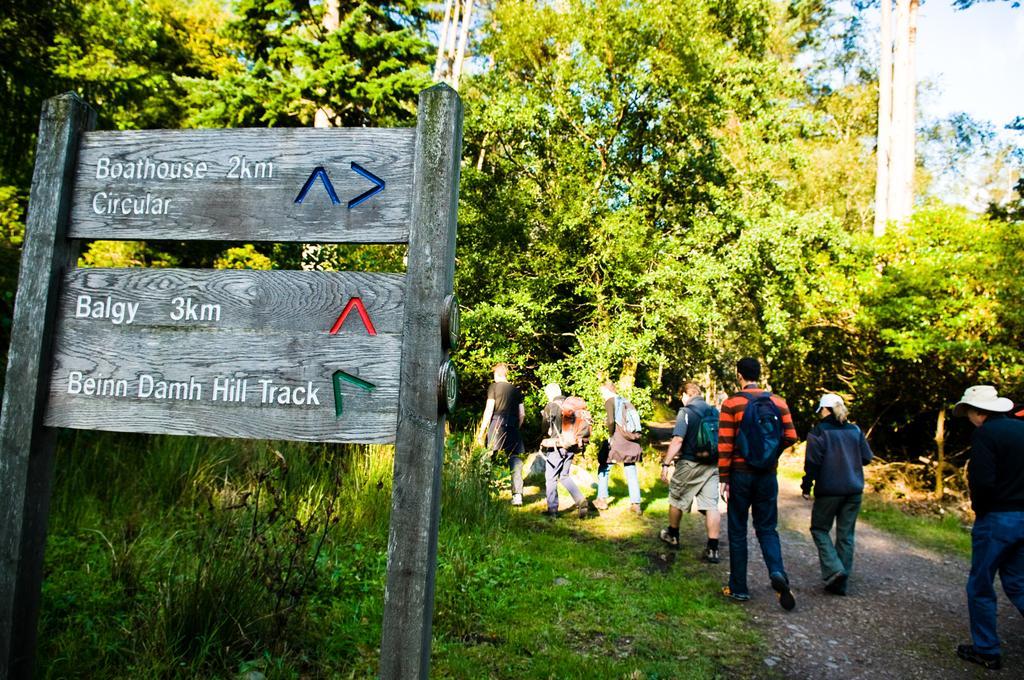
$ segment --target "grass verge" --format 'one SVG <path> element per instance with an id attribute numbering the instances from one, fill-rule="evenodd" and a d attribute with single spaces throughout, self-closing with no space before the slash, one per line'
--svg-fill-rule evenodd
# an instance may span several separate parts
<path id="1" fill-rule="evenodd" d="M 902 510 L 899 505 L 870 494 L 866 494 L 862 505 L 861 518 L 875 527 L 903 538 L 919 546 L 941 552 L 950 552 L 964 558 L 969 558 L 971 551 L 971 538 L 969 530 L 964 526 L 961 518 L 954 513 L 945 513 L 941 515 L 915 515 Z"/>
<path id="2" fill-rule="evenodd" d="M 376 672 L 385 575 L 392 457 L 389 447 L 346 447 L 66 432 L 61 437 L 47 551 L 40 630 L 38 677 L 267 678 L 371 678 Z M 742 675 L 755 666 L 762 643 L 747 625 L 744 611 L 720 600 L 718 580 L 690 554 L 665 554 L 653 532 L 667 512 L 654 464 L 641 473 L 646 498 L 654 499 L 641 519 L 629 513 L 621 471 L 613 473 L 614 509 L 591 519 L 541 517 L 542 489 L 528 486 L 527 506 L 519 511 L 508 506 L 507 472 L 455 437 L 446 451 L 435 607 L 432 677 L 442 678 L 702 678 Z"/>

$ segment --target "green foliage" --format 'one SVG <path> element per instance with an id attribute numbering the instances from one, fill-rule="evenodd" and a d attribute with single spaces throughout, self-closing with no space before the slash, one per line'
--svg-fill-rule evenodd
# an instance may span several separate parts
<path id="1" fill-rule="evenodd" d="M 1020 302 L 1024 295 L 1020 254 L 1023 243 L 1019 225 L 975 217 L 963 209 L 937 205 L 919 211 L 905 230 L 895 230 L 878 243 L 874 270 L 862 275 L 863 305 L 858 323 L 870 353 L 858 361 L 854 387 L 866 402 L 865 411 L 876 413 L 886 429 L 894 430 L 923 418 L 920 426 L 930 435 L 937 412 L 953 403 L 968 385 L 986 382 L 997 385 L 1001 393 L 1013 395 L 1024 389 L 1024 316 Z"/>
<path id="2" fill-rule="evenodd" d="M 143 242 L 137 241 L 95 241 L 90 243 L 86 250 L 79 259 L 79 266 L 88 267 L 172 267 L 178 264 L 177 260 L 168 254 L 157 251 Z"/>
<path id="3" fill-rule="evenodd" d="M 213 267 L 217 269 L 239 269 L 268 270 L 272 268 L 272 262 L 270 258 L 256 250 L 252 244 L 247 244 L 243 246 L 230 248 L 225 251 L 223 255 L 214 261 Z"/>
<path id="4" fill-rule="evenodd" d="M 234 16 L 225 29 L 221 56 L 231 57 L 232 65 L 214 78 L 183 75 L 177 80 L 189 90 L 190 123 L 199 126 L 291 126 L 312 124 L 316 111 L 323 107 L 333 125 L 348 126 L 374 125 L 385 126 L 413 120 L 417 93 L 429 83 L 429 46 L 425 40 L 425 3 L 420 0 L 343 0 L 340 4 L 340 22 L 336 30 L 325 29 L 323 22 L 326 3 L 307 0 L 239 0 L 234 3 Z"/>
<path id="5" fill-rule="evenodd" d="M 16 187 L 0 186 L 0 350 L 5 350 L 9 344 L 20 255 L 19 249 L 24 235 L 23 212 L 23 201 Z M 0 366 L 0 385 L 6 370 L 6 360 Z"/>
<path id="6" fill-rule="evenodd" d="M 24 210 L 23 197 L 15 186 L 2 186 L 0 190 L 0 247 L 7 249 L 15 249 L 21 246 L 24 236 Z"/>
<path id="7" fill-rule="evenodd" d="M 822 380 L 806 363 L 822 327 L 848 325 L 856 298 L 845 281 L 869 258 L 843 228 L 867 224 L 871 186 L 859 137 L 871 119 L 874 103 L 866 88 L 823 98 L 810 111 L 798 105 L 806 93 L 788 65 L 788 35 L 780 32 L 776 6 L 765 2 L 647 2 L 566 3 L 561 9 L 524 2 L 500 2 L 481 47 L 494 64 L 467 89 L 467 162 L 463 175 L 458 280 L 467 340 L 460 356 L 472 402 L 492 360 L 505 360 L 520 366 L 533 386 L 555 379 L 571 391 L 595 400 L 597 384 L 607 376 L 635 387 L 638 406 L 646 394 L 666 395 L 691 376 L 729 385 L 735 360 L 744 353 L 767 358 L 776 387 L 792 389 L 808 376 L 814 390 Z M 841 117 L 843 128 L 822 141 L 816 131 L 834 128 Z M 848 195 L 836 196 L 836 184 L 850 187 Z"/>
<path id="8" fill-rule="evenodd" d="M 33 145 L 43 99 L 58 94 L 69 85 L 56 75 L 50 49 L 62 26 L 70 19 L 70 0 L 60 0 L 42 3 L 32 0 L 6 0 L 0 18 L 0 185 L 13 185 L 26 192 L 31 178 Z"/>
<path id="9" fill-rule="evenodd" d="M 50 53 L 56 75 L 76 89 L 100 114 L 100 126 L 121 129 L 177 127 L 183 115 L 184 91 L 177 83 L 177 78 L 209 76 L 217 71 L 216 63 L 207 58 L 201 36 L 215 30 L 223 15 L 217 3 L 208 0 L 190 1 L 161 0 L 146 2 L 135 0 L 69 0 L 67 23 L 56 35 Z"/>

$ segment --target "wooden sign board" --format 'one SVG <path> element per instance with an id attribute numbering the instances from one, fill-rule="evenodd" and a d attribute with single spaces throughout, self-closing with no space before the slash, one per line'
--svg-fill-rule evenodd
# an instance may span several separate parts
<path id="1" fill-rule="evenodd" d="M 282 128 L 272 129 L 101 131 L 85 133 L 80 147 L 71 214 L 70 237 L 86 239 L 158 239 L 388 243 L 406 242 L 410 231 L 415 129 Z"/>
<path id="2" fill-rule="evenodd" d="M 47 100 L 43 109 L 12 330 L 0 436 L 0 679 L 32 677 L 49 499 L 54 460 L 55 427 L 330 442 L 395 442 L 394 478 L 381 651 L 381 678 L 400 679 L 428 677 L 446 404 L 458 382 L 448 356 L 457 319 L 452 299 L 463 108 L 455 90 L 440 84 L 421 93 L 416 129 L 308 129 L 92 132 L 96 114 L 72 94 Z M 405 275 L 321 272 L 76 269 L 76 239 L 203 240 L 409 244 Z"/>
<path id="3" fill-rule="evenodd" d="M 391 274 L 285 271 L 198 271 L 167 269 L 75 269 L 66 274 L 61 290 L 46 425 L 87 429 L 327 442 L 384 443 L 394 441 L 397 419 L 403 312 L 404 276 Z"/>

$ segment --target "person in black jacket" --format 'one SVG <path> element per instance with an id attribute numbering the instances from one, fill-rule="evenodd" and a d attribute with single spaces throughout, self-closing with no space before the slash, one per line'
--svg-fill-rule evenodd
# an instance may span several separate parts
<path id="1" fill-rule="evenodd" d="M 847 420 L 848 412 L 843 400 L 838 395 L 829 393 L 821 397 L 817 411 L 822 420 L 808 433 L 805 457 L 805 473 L 801 486 L 803 497 L 809 501 L 813 485 L 814 500 L 810 530 L 818 551 L 821 572 L 827 592 L 837 595 L 845 595 L 849 577 L 852 571 L 855 539 L 855 526 L 861 505 L 864 482 L 863 466 L 871 460 L 873 455 L 862 431 Z M 834 545 L 829 534 L 834 523 L 837 531 Z"/>
<path id="2" fill-rule="evenodd" d="M 993 669 L 1001 668 L 1001 650 L 996 625 L 997 606 L 994 579 L 998 571 L 1006 595 L 1024 616 L 1024 422 L 1007 417 L 1013 406 L 1012 400 L 998 396 L 993 386 L 971 386 L 954 408 L 954 416 L 966 416 L 976 428 L 973 434 L 967 471 L 971 503 L 976 516 L 972 534 L 972 564 L 966 588 L 972 644 L 959 645 L 956 652 L 960 658 Z"/>

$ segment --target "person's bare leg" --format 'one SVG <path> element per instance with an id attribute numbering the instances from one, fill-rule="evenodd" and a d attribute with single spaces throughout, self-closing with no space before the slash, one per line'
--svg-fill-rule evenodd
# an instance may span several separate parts
<path id="1" fill-rule="evenodd" d="M 716 509 L 706 511 L 705 516 L 705 520 L 707 531 L 707 537 L 710 539 L 719 539 L 721 520 L 720 512 Z M 671 521 L 671 510 L 670 512 L 670 523 Z"/>

